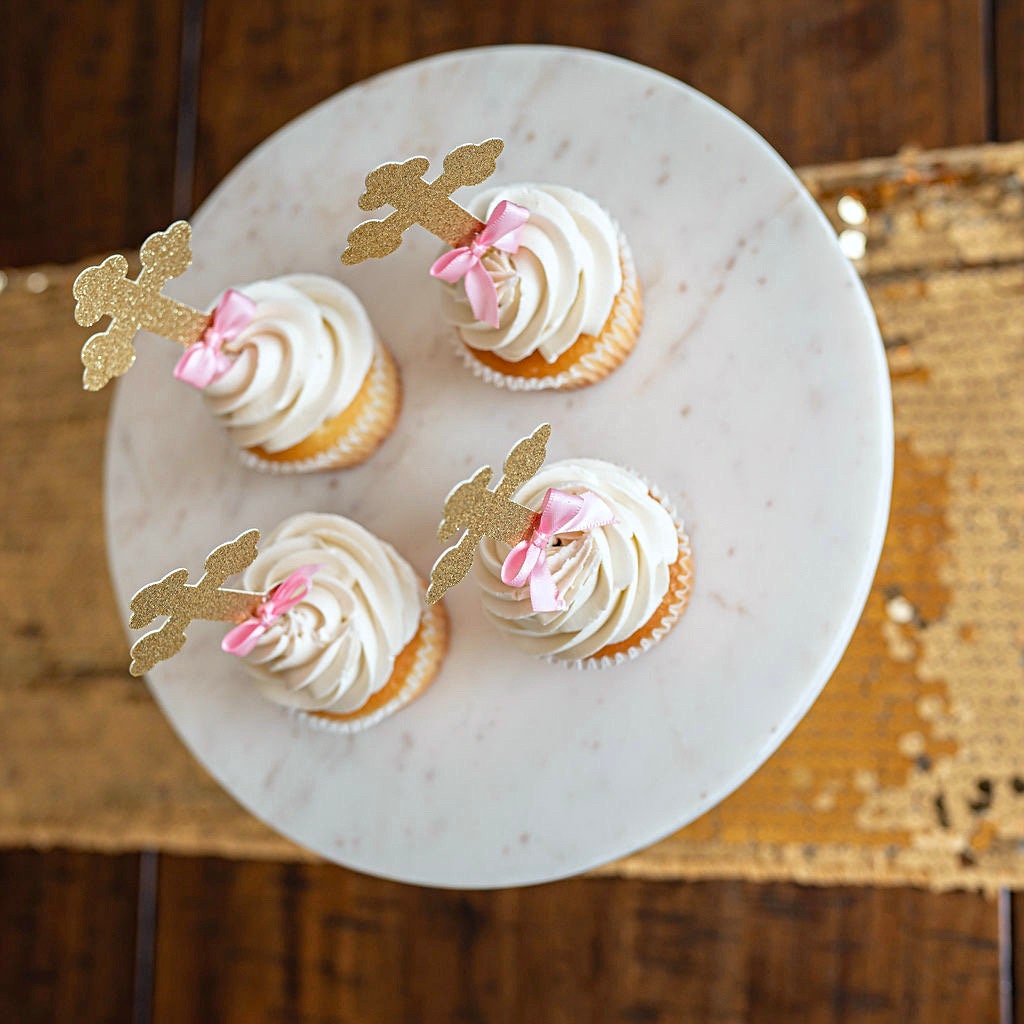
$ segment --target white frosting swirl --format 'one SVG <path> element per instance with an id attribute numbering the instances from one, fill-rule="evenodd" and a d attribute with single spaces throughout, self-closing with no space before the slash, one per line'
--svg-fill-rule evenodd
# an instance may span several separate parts
<path id="1" fill-rule="evenodd" d="M 290 275 L 237 288 L 257 304 L 254 320 L 223 349 L 237 357 L 229 371 L 203 391 L 207 406 L 222 422 L 234 442 L 241 448 L 261 447 L 270 452 L 281 452 L 301 442 L 326 421 L 338 415 L 351 404 L 370 370 L 376 339 L 370 320 L 354 292 L 335 280 L 317 275 Z"/>
<path id="2" fill-rule="evenodd" d="M 253 591 L 269 591 L 302 565 L 319 564 L 325 566 L 314 575 L 307 595 L 291 610 L 273 623 L 244 661 L 267 698 L 293 708 L 347 713 L 358 709 L 389 681 L 396 657 L 416 633 L 420 619 L 421 589 L 413 570 L 389 544 L 376 538 L 356 522 L 332 514 L 307 512 L 287 519 L 262 542 L 258 557 L 244 574 L 244 588 Z"/>
<path id="3" fill-rule="evenodd" d="M 553 363 L 584 334 L 600 335 L 622 284 L 618 231 L 610 216 L 593 200 L 570 188 L 552 185 L 522 184 L 498 187 L 476 195 L 468 210 L 484 222 L 498 203 L 505 199 L 527 208 L 531 214 L 522 231 L 518 253 L 483 261 L 498 286 L 500 323 L 497 329 L 475 320 L 462 284 L 443 284 L 442 316 L 455 327 L 462 341 L 471 348 L 488 351 L 510 362 L 517 362 L 538 351 L 547 362 Z"/>
<path id="4" fill-rule="evenodd" d="M 677 528 L 669 511 L 651 495 L 647 484 L 627 470 L 601 460 L 579 459 L 554 463 L 542 469 L 517 492 L 514 499 L 538 511 L 549 486 L 576 494 L 588 489 L 602 498 L 614 511 L 619 522 L 596 530 L 556 537 L 547 549 L 547 562 L 567 609 L 559 612 L 532 612 L 528 587 L 513 588 L 500 581 L 501 566 L 510 546 L 486 538 L 482 543 L 474 567 L 486 616 L 521 649 L 533 654 L 566 661 L 588 659 L 604 647 L 624 641 L 648 622 L 669 588 L 669 569 L 680 555 Z"/>

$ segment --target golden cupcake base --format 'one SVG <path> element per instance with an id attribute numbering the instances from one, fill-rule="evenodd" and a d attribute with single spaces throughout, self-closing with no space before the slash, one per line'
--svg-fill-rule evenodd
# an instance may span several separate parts
<path id="1" fill-rule="evenodd" d="M 378 341 L 376 345 L 373 360 L 363 384 L 352 403 L 337 416 L 324 423 L 301 442 L 280 452 L 269 452 L 260 446 L 247 449 L 241 454 L 245 464 L 260 471 L 275 473 L 311 472 L 344 468 L 360 464 L 370 457 L 391 433 L 396 425 L 402 402 L 401 381 L 397 365 L 386 346 Z"/>
<path id="2" fill-rule="evenodd" d="M 441 603 L 424 607 L 417 632 L 397 657 L 389 681 L 359 709 L 349 713 L 340 714 L 327 711 L 298 712 L 303 716 L 314 720 L 324 727 L 338 733 L 356 733 L 374 725 L 408 705 L 425 691 L 435 679 L 448 649 L 449 626 L 447 613 Z"/>

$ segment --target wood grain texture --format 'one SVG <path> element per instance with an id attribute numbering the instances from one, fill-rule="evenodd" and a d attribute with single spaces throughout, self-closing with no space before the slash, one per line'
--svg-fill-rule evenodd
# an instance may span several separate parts
<path id="1" fill-rule="evenodd" d="M 181 0 L 104 0 L 36 0 L 10 8 L 0 35 L 0 161 L 5 175 L 0 197 L 0 265 L 74 259 L 94 250 L 139 244 L 145 236 L 170 222 L 177 118 L 179 52 L 181 44 Z"/>
<path id="2" fill-rule="evenodd" d="M 499 1022 L 698 1021 L 722 1024 L 871 1022 L 875 1024 L 996 1024 L 997 1016 L 996 908 L 981 897 L 960 894 L 941 897 L 910 890 L 810 890 L 783 884 L 761 887 L 739 882 L 689 884 L 580 879 L 530 889 L 477 893 L 426 890 L 373 879 L 325 865 L 275 865 L 163 857 L 161 866 L 154 1022 L 164 1024 L 217 1020 L 220 1024 L 315 1021 L 319 1024 L 476 1021 Z"/>
<path id="3" fill-rule="evenodd" d="M 1024 0 L 993 0 L 992 13 L 993 21 L 992 28 L 993 40 L 995 111 L 996 138 L 1001 141 L 1010 141 L 1024 139 Z"/>
<path id="4" fill-rule="evenodd" d="M 0 852 L 0 1020 L 25 1024 L 40 1022 L 73 1022 L 77 1024 L 126 1024 L 131 1020 L 138 881 L 138 856 L 105 857 L 64 851 L 43 854 L 21 851 Z"/>
<path id="5" fill-rule="evenodd" d="M 688 885 L 590 879 L 516 892 L 462 894 L 415 890 L 326 867 L 163 859 L 155 1021 L 175 1021 L 620 1021 L 995 1022 L 995 908 L 975 896 L 715 883 Z M 956 145 L 984 138 L 980 0 L 847 0 L 843 4 L 787 0 L 762 8 L 751 0 L 554 7 L 536 1 L 468 13 L 455 1 L 299 2 L 283 12 L 266 0 L 208 0 L 196 197 L 203 196 L 259 139 L 310 105 L 366 75 L 445 49 L 499 42 L 549 42 L 603 49 L 655 66 L 700 88 L 747 119 L 793 162 L 879 155 L 905 145 Z M 294 855 L 292 848 L 239 809 L 184 753 L 144 691 L 122 674 L 126 647 L 105 574 L 100 499 L 101 454 L 109 397 L 81 395 L 69 333 L 52 330 L 70 315 L 65 293 L 52 290 L 3 319 L 8 362 L 0 395 L 3 478 L 17 481 L 0 537 L 4 575 L 44 563 L 50 571 L 17 600 L 1 599 L 3 747 L 16 733 L 21 754 L 34 745 L 48 765 L 32 808 L 10 805 L 33 763 L 0 754 L 0 839 L 47 842 L 55 833 L 129 845 L 161 837 L 165 845 Z M 182 4 L 135 0 L 42 0 L 22 7 L 0 35 L 0 151 L 7 174 L 0 200 L 0 265 L 76 258 L 84 252 L 131 245 L 170 220 Z M 0 852 L 0 1021 L 129 1021 L 138 857 Z M 1019 0 L 995 0 L 996 125 L 1001 139 L 1024 137 L 1024 7 Z M 1024 897 L 1016 897 L 1017 1017 L 1024 1022 Z M 91 608 L 89 616 L 67 617 L 68 603 Z"/>
<path id="6" fill-rule="evenodd" d="M 405 62 L 452 49 L 506 43 L 548 43 L 602 50 L 643 63 L 694 85 L 748 121 L 792 163 L 887 155 L 908 144 L 931 147 L 982 142 L 986 137 L 981 0 L 849 0 L 841 4 L 806 0 L 722 0 L 713 4 L 689 0 L 647 0 L 638 3 L 557 5 L 534 0 L 500 6 L 463 4 L 455 0 L 377 0 L 297 0 L 285 9 L 270 0 L 207 0 L 201 71 L 196 190 L 197 203 L 257 143 L 300 112 L 355 81 Z"/>

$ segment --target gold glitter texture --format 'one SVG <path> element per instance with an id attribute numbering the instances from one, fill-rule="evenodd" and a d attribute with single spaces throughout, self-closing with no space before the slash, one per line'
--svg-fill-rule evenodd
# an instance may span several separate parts
<path id="1" fill-rule="evenodd" d="M 221 584 L 229 577 L 244 570 L 256 559 L 260 532 L 252 528 L 230 542 L 217 547 L 205 560 L 204 575 L 196 585 L 187 584 L 188 570 L 183 568 L 171 572 L 161 580 L 141 588 L 131 600 L 130 629 L 142 629 L 158 617 L 167 616 L 167 621 L 159 628 L 141 637 L 131 648 L 132 661 L 129 670 L 132 676 L 141 676 L 160 662 L 175 655 L 185 644 L 185 629 L 193 619 L 241 622 L 253 612 L 264 594 L 222 588 Z"/>
<path id="2" fill-rule="evenodd" d="M 538 513 L 511 500 L 510 495 L 537 472 L 546 458 L 546 445 L 551 433 L 550 424 L 542 424 L 528 437 L 518 442 L 505 459 L 502 478 L 493 492 L 487 488 L 494 473 L 489 466 L 482 467 L 469 479 L 458 484 L 446 498 L 443 517 L 438 530 L 439 539 L 447 539 L 462 530 L 467 530 L 459 542 L 442 553 L 431 571 L 431 581 L 426 597 L 428 605 L 437 602 L 449 588 L 462 580 L 470 570 L 478 542 L 485 536 L 514 545 L 526 537 L 540 517 Z"/>
<path id="3" fill-rule="evenodd" d="M 168 280 L 180 276 L 191 263 L 191 227 L 186 221 L 177 221 L 165 231 L 154 233 L 143 244 L 140 251 L 142 270 L 135 280 L 128 279 L 128 261 L 120 254 L 111 255 L 99 265 L 86 268 L 78 276 L 72 289 L 76 300 L 75 321 L 86 328 L 108 315 L 112 321 L 106 330 L 91 336 L 82 348 L 83 384 L 86 390 L 98 391 L 112 379 L 125 373 L 135 361 L 133 339 L 138 330 L 145 329 L 186 346 L 198 340 L 210 322 L 210 316 L 161 295 L 161 289 Z"/>
<path id="4" fill-rule="evenodd" d="M 483 182 L 495 172 L 497 158 L 505 147 L 503 141 L 495 138 L 479 144 L 467 144 L 453 150 L 444 158 L 443 172 L 434 182 L 422 180 L 430 165 L 425 157 L 415 157 L 400 163 L 387 163 L 370 172 L 365 179 L 366 190 L 359 200 L 360 208 L 368 212 L 390 204 L 396 211 L 383 220 L 369 220 L 358 225 L 348 236 L 348 244 L 340 260 L 347 265 L 355 265 L 368 259 L 385 257 L 399 248 L 405 230 L 416 222 L 453 247 L 467 244 L 485 225 L 452 200 L 449 196 L 458 188 Z"/>

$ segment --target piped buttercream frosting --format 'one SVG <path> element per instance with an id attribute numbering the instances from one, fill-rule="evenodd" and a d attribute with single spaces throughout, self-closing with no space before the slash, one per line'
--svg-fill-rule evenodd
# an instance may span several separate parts
<path id="1" fill-rule="evenodd" d="M 260 544 L 260 554 L 244 574 L 244 589 L 266 593 L 302 565 L 320 564 L 307 593 L 295 607 L 272 624 L 243 662 L 266 696 L 277 703 L 306 711 L 325 710 L 341 714 L 358 710 L 390 680 L 396 658 L 417 632 L 422 608 L 422 589 L 410 565 L 390 546 L 353 521 L 328 513 L 304 513 L 287 519 Z"/>
<path id="2" fill-rule="evenodd" d="M 548 565 L 566 608 L 555 612 L 533 612 L 527 587 L 510 587 L 501 581 L 501 566 L 510 549 L 508 545 L 485 537 L 473 568 L 481 590 L 484 613 L 499 631 L 528 653 L 569 662 L 590 658 L 606 647 L 624 642 L 648 623 L 668 591 L 671 567 L 679 557 L 680 543 L 676 525 L 668 509 L 652 495 L 648 484 L 626 469 L 600 460 L 578 459 L 552 463 L 544 467 L 515 494 L 515 501 L 538 510 L 549 486 L 573 493 L 592 491 L 605 501 L 616 515 L 617 523 L 587 532 L 554 537 L 546 551 Z"/>
<path id="3" fill-rule="evenodd" d="M 623 282 L 618 231 L 610 216 L 595 201 L 571 188 L 553 185 L 518 184 L 494 188 L 476 195 L 467 208 L 485 222 L 499 202 L 506 199 L 527 209 L 531 215 L 521 230 L 519 249 L 514 255 L 492 250 L 482 261 L 497 286 L 500 322 L 497 329 L 475 319 L 461 284 L 442 284 L 442 316 L 455 328 L 461 340 L 470 348 L 489 352 L 509 362 L 518 362 L 537 351 L 549 364 L 554 362 L 584 334 L 599 335 Z"/>
<path id="4" fill-rule="evenodd" d="M 228 371 L 202 391 L 208 408 L 222 422 L 233 441 L 241 448 L 259 447 L 273 454 L 293 447 L 350 405 L 366 379 L 377 342 L 369 317 L 353 291 L 336 281 L 319 275 L 297 274 L 237 287 L 257 304 L 252 322 L 223 348 L 235 360 Z"/>

